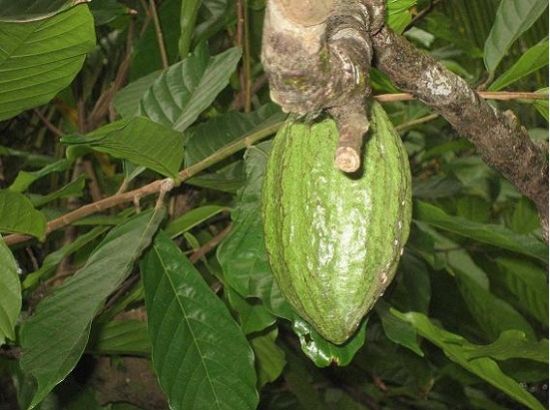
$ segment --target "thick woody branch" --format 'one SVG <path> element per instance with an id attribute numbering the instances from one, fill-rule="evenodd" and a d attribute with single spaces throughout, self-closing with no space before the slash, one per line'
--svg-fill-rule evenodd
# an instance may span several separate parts
<path id="1" fill-rule="evenodd" d="M 386 73 L 396 85 L 431 107 L 445 118 L 462 135 L 472 142 L 484 161 L 499 172 L 517 187 L 519 191 L 535 203 L 541 217 L 544 234 L 548 238 L 548 159 L 546 153 L 530 139 L 526 129 L 520 125 L 517 119 L 511 111 L 501 112 L 493 108 L 486 102 L 460 77 L 451 72 L 438 63 L 431 57 L 417 49 L 404 38 L 385 27 L 372 38 L 375 54 L 376 66 Z"/>
<path id="2" fill-rule="evenodd" d="M 364 107 L 364 100 L 369 92 L 367 79 L 372 56 L 371 33 L 379 30 L 383 23 L 383 2 L 379 0 L 370 5 L 368 0 L 341 1 L 331 0 L 298 2 L 287 0 L 270 0 L 268 4 L 265 17 L 262 53 L 262 61 L 270 82 L 271 96 L 285 111 L 314 117 L 324 109 L 328 109 L 337 121 L 340 132 L 340 142 L 335 154 L 335 164 L 344 172 L 355 172 L 360 165 L 362 139 L 369 127 Z"/>

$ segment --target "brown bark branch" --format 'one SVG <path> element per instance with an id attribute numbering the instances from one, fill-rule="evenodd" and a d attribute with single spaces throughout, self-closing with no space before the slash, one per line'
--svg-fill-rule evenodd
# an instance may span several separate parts
<path id="1" fill-rule="evenodd" d="M 546 153 L 530 139 L 526 129 L 520 125 L 517 119 L 511 111 L 501 112 L 488 105 L 462 78 L 446 69 L 430 56 L 416 48 L 404 38 L 385 27 L 378 33 L 372 37 L 375 51 L 375 64 L 400 88 L 407 91 L 442 115 L 458 132 L 472 142 L 484 161 L 503 175 L 523 194 L 532 200 L 536 205 L 540 215 L 545 238 L 548 238 L 548 161 Z"/>

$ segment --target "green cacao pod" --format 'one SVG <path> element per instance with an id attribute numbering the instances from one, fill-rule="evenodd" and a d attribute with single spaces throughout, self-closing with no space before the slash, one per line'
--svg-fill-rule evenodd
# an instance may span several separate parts
<path id="1" fill-rule="evenodd" d="M 411 177 L 407 154 L 400 138 L 381 106 L 375 102 L 371 110 L 371 127 L 363 148 L 362 169 L 355 174 L 345 174 L 334 167 L 334 155 L 339 137 L 335 122 L 330 118 L 311 125 L 293 121 L 284 125 L 276 135 L 267 168 L 263 189 L 263 215 L 266 246 L 273 273 L 284 295 L 298 313 L 313 326 L 326 339 L 337 344 L 343 343 L 354 333 L 362 319 L 382 294 L 394 276 L 400 256 L 409 233 L 411 218 Z"/>

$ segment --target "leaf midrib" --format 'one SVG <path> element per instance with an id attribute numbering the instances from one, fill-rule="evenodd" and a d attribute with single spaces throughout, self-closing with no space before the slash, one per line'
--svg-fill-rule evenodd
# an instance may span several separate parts
<path id="1" fill-rule="evenodd" d="M 221 410 L 220 401 L 218 397 L 214 388 L 211 376 L 204 360 L 203 355 L 198 343 L 197 339 L 189 322 L 187 313 L 185 308 L 182 304 L 176 290 L 177 289 L 171 277 L 168 273 L 168 271 L 163 259 L 158 251 L 158 250 L 155 246 L 154 250 L 163 268 L 163 273 L 167 278 L 171 288 L 172 288 L 175 298 L 180 308 L 187 326 L 191 335 L 192 340 L 199 354 L 201 364 L 205 372 L 210 387 L 216 403 L 216 408 Z"/>

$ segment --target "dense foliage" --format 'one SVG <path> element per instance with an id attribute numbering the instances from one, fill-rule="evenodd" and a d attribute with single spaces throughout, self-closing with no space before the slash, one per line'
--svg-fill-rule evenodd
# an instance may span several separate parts
<path id="1" fill-rule="evenodd" d="M 548 252 L 534 205 L 480 159 L 472 145 L 421 102 L 406 100 L 383 104 L 408 150 L 413 178 L 413 219 L 410 236 L 393 283 L 348 343 L 335 346 L 318 335 L 283 299 L 267 262 L 261 219 L 261 189 L 272 137 L 286 118 L 271 101 L 259 58 L 265 0 L 94 0 L 87 5 L 77 1 L 0 0 L 0 233 L 0 400 L 0 409 L 245 409 L 476 409 L 545 408 L 548 397 Z M 479 90 L 525 92 L 505 101 L 492 101 L 496 108 L 514 110 L 536 143 L 547 146 L 548 99 L 533 99 L 534 92 L 547 95 L 548 33 L 546 0 L 387 0 L 387 23 Z M 373 70 L 370 80 L 375 95 L 400 92 L 381 72 Z"/>

